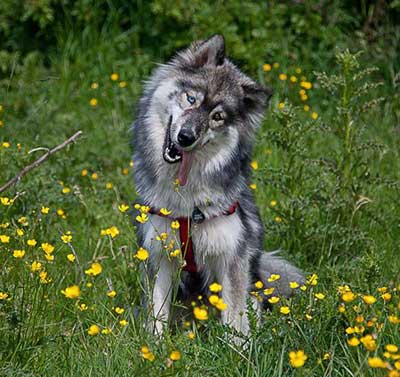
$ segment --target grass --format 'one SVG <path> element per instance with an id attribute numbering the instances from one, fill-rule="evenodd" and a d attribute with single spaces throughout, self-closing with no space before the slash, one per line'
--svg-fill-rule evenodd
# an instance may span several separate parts
<path id="1" fill-rule="evenodd" d="M 134 257 L 137 250 L 133 204 L 135 196 L 131 173 L 130 125 L 134 116 L 133 104 L 141 94 L 141 83 L 155 66 L 149 55 L 126 53 L 129 35 L 122 34 L 86 47 L 75 38 L 65 42 L 61 54 L 52 56 L 50 67 L 44 67 L 34 55 L 1 82 L 0 183 L 4 182 L 43 153 L 43 149 L 55 146 L 78 130 L 84 131 L 78 142 L 55 155 L 1 196 L 14 200 L 11 205 L 0 205 L 0 235 L 10 236 L 9 242 L 0 242 L 0 292 L 9 295 L 0 300 L 0 372 L 6 376 L 98 376 L 198 376 L 206 374 L 210 376 L 379 376 L 389 374 L 400 353 L 384 354 L 386 344 L 400 345 L 397 319 L 400 315 L 399 284 L 399 160 L 398 111 L 392 85 L 387 80 L 379 87 L 371 86 L 362 98 L 356 98 L 357 89 L 385 79 L 378 71 L 353 81 L 358 72 L 370 65 L 368 57 L 347 55 L 348 62 L 320 60 L 319 66 L 300 66 L 284 59 L 269 71 L 263 68 L 265 61 L 251 62 L 259 67 L 259 79 L 276 90 L 256 144 L 252 182 L 256 184 L 255 194 L 266 228 L 266 249 L 284 248 L 284 255 L 312 276 L 304 289 L 283 304 L 290 307 L 290 314 L 281 314 L 278 307 L 266 315 L 263 325 L 257 329 L 253 312 L 252 335 L 243 349 L 230 342 L 230 330 L 219 324 L 211 313 L 208 321 L 189 320 L 158 342 L 142 328 L 149 312 L 141 305 L 140 267 L 146 263 Z M 308 357 L 305 365 L 297 369 L 289 364 L 289 351 L 303 350 Z M 298 94 L 302 74 L 314 85 L 303 102 Z M 369 368 L 367 359 L 377 355 L 390 363 L 382 368 Z M 79 299 L 67 298 L 61 291 L 76 284 L 80 287 Z M 361 111 L 364 102 L 381 97 L 386 98 L 367 113 Z M 47 261 L 41 243 L 51 243 L 55 248 L 53 261 Z M 341 299 L 347 284 L 356 295 L 354 301 L 346 303 Z M 96 277 L 86 273 L 93 263 L 100 263 L 102 270 Z M 116 226 L 120 234 L 101 236 L 101 230 Z M 154 361 L 146 360 L 141 349 L 145 344 L 154 355 Z M 351 347 L 346 341 L 354 335 L 364 343 Z M 363 295 L 374 295 L 378 302 L 366 305 Z M 355 135 L 350 139 L 340 130 L 352 126 Z M 180 351 L 181 359 L 173 362 L 169 356 L 174 349 Z M 93 325 L 99 326 L 100 334 L 88 335 L 88 329 Z M 331 73 L 319 82 L 314 70 Z M 345 65 L 355 61 L 361 65 L 347 72 Z M 40 271 L 32 272 L 32 261 L 42 263 Z M 65 244 L 61 239 L 70 230 L 73 239 Z M 23 258 L 15 258 L 12 251 L 24 249 Z M 131 207 L 124 214 L 117 207 L 125 203 Z M 27 246 L 28 239 L 36 239 L 37 246 Z M 340 74 L 347 76 L 348 84 L 341 83 Z M 76 256 L 74 263 L 68 260 L 69 253 Z M 384 286 L 391 295 L 383 299 Z M 113 299 L 106 294 L 113 290 L 117 293 Z M 49 214 L 42 213 L 41 207 L 49 207 Z M 289 81 L 292 74 L 299 78 L 297 82 Z M 372 333 L 374 341 L 362 337 Z M 112 73 L 118 73 L 118 79 L 111 80 Z M 287 72 L 286 81 L 278 76 Z M 110 327 L 111 334 L 100 333 Z M 120 315 L 116 307 L 125 309 Z M 304 111 L 305 103 L 312 108 Z"/>

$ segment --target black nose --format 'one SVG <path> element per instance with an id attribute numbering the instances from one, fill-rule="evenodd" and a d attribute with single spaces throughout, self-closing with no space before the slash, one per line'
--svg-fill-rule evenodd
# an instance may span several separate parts
<path id="1" fill-rule="evenodd" d="M 195 141 L 196 139 L 194 133 L 190 130 L 186 129 L 182 129 L 177 136 L 178 142 L 182 147 L 188 147 L 192 145 Z"/>

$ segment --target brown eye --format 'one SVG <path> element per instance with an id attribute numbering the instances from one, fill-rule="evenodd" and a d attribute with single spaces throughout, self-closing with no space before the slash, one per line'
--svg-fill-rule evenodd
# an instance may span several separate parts
<path id="1" fill-rule="evenodd" d="M 218 122 L 223 120 L 222 114 L 219 112 L 218 112 L 214 114 L 212 118 L 214 121 Z"/>

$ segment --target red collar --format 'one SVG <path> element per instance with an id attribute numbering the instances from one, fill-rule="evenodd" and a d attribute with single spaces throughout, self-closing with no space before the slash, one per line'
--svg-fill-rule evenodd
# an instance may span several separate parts
<path id="1" fill-rule="evenodd" d="M 202 215 L 203 217 L 201 221 L 198 221 L 194 216 L 195 212 L 194 210 L 191 218 L 185 217 L 174 218 L 168 215 L 163 215 L 160 211 L 150 207 L 149 213 L 168 218 L 179 222 L 179 235 L 180 237 L 182 250 L 184 251 L 185 267 L 184 265 L 183 270 L 192 273 L 198 272 L 198 268 L 195 260 L 193 244 L 191 238 L 191 226 L 192 222 L 196 223 L 200 223 L 206 220 L 204 216 L 201 211 L 197 209 L 196 213 Z M 227 216 L 231 215 L 237 211 L 235 210 L 239 207 L 239 202 L 234 202 L 227 211 L 223 212 L 222 215 Z M 220 216 L 214 216 L 208 219 L 216 218 Z"/>

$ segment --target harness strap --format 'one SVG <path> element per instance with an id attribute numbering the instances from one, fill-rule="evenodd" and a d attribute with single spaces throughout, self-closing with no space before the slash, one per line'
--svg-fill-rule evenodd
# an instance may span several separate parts
<path id="1" fill-rule="evenodd" d="M 178 221 L 179 225 L 179 234 L 181 243 L 181 247 L 184 252 L 185 265 L 182 269 L 190 273 L 194 273 L 198 272 L 198 268 L 195 259 L 193 244 L 191 237 L 191 226 L 192 222 L 191 218 L 186 217 L 174 218 L 167 215 L 162 214 L 160 211 L 150 207 L 149 213 L 157 215 L 163 217 L 170 218 L 171 220 Z M 238 200 L 230 206 L 226 212 L 223 212 L 223 215 L 227 216 L 231 215 L 236 212 L 239 205 Z M 220 216 L 214 216 L 209 219 L 215 218 Z"/>

